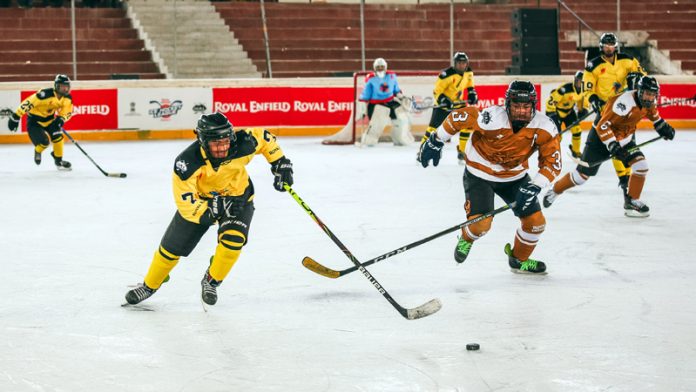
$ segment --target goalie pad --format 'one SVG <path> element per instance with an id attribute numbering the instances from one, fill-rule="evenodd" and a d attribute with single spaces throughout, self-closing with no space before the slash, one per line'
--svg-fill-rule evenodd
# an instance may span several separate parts
<path id="1" fill-rule="evenodd" d="M 382 105 L 375 105 L 372 116 L 367 129 L 361 136 L 361 145 L 366 146 L 373 146 L 377 144 L 381 135 L 382 135 L 384 129 L 389 123 L 390 119 L 389 117 L 390 109 Z"/>
<path id="2" fill-rule="evenodd" d="M 410 130 L 410 124 L 408 116 L 403 108 L 398 108 L 396 111 L 397 120 L 392 120 L 392 128 L 391 132 L 392 138 L 394 145 L 399 146 L 407 146 L 414 142 L 414 138 Z"/>

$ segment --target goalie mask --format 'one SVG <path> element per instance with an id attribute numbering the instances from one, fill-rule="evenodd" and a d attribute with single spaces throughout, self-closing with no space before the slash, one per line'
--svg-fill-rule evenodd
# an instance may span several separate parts
<path id="1" fill-rule="evenodd" d="M 61 74 L 57 74 L 54 80 L 54 90 L 58 95 L 63 96 L 67 96 L 70 92 L 71 87 L 70 84 L 71 83 L 70 79 L 67 75 Z"/>
<path id="2" fill-rule="evenodd" d="M 231 149 L 231 144 L 236 138 L 232 125 L 223 114 L 216 112 L 215 113 L 202 115 L 198 121 L 195 131 L 198 142 L 203 149 L 210 160 L 214 163 L 219 163 L 229 156 Z"/>
<path id="3" fill-rule="evenodd" d="M 637 94 L 638 100 L 642 108 L 651 108 L 655 106 L 658 98 L 660 88 L 658 83 L 654 77 L 647 76 L 643 76 L 637 83 Z"/>
<path id="4" fill-rule="evenodd" d="M 378 58 L 374 60 L 373 65 L 373 69 L 375 73 L 378 77 L 382 78 L 386 75 L 386 71 L 388 67 L 387 64 L 386 60 L 382 58 Z"/>
<path id="5" fill-rule="evenodd" d="M 532 83 L 528 81 L 521 81 L 517 80 L 510 83 L 505 95 L 505 106 L 511 126 L 515 132 L 527 125 L 531 121 L 535 114 L 535 110 L 537 99 L 537 93 Z"/>
<path id="6" fill-rule="evenodd" d="M 600 53 L 606 57 L 613 57 L 616 52 L 618 51 L 619 47 L 619 43 L 618 39 L 616 35 L 612 33 L 605 33 L 600 37 L 599 44 Z"/>

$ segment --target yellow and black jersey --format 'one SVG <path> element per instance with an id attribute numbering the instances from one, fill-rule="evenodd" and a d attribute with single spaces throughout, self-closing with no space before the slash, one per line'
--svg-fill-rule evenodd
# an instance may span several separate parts
<path id="1" fill-rule="evenodd" d="M 283 153 L 276 141 L 276 137 L 268 131 L 261 128 L 250 128 L 250 129 L 235 131 L 236 139 L 230 147 L 231 154 L 215 168 L 197 141 L 192 144 L 177 157 L 174 165 L 173 182 L 173 193 L 179 213 L 187 220 L 198 224 L 207 209 L 207 200 L 215 195 L 226 196 L 245 196 L 248 200 L 252 200 L 254 194 L 253 185 L 246 170 L 246 165 L 258 154 L 262 154 L 270 164 L 283 157 Z"/>
<path id="2" fill-rule="evenodd" d="M 38 122 L 38 124 L 45 127 L 52 123 L 57 116 L 62 118 L 65 123 L 72 117 L 73 108 L 73 104 L 71 95 L 62 96 L 55 93 L 54 88 L 46 88 L 39 91 L 25 99 L 14 113 L 20 117 L 26 114 Z"/>
<path id="3" fill-rule="evenodd" d="M 443 94 L 452 102 L 462 99 L 463 91 L 474 87 L 473 72 L 469 66 L 461 75 L 453 67 L 449 67 L 440 73 L 435 85 L 433 93 L 434 99 L 438 102 L 441 95 Z"/>
<path id="4" fill-rule="evenodd" d="M 546 105 L 546 112 L 558 112 L 562 115 L 565 115 L 571 112 L 576 105 L 578 110 L 584 109 L 584 95 L 582 91 L 576 91 L 574 84 L 571 81 L 570 83 L 566 83 L 551 91 L 551 93 Z"/>
<path id="5" fill-rule="evenodd" d="M 602 55 L 595 58 L 588 62 L 583 75 L 583 80 L 586 99 L 595 94 L 602 100 L 605 101 L 623 91 L 626 87 L 626 78 L 629 73 L 634 72 L 638 72 L 644 75 L 648 74 L 643 69 L 637 59 L 631 56 L 621 53 L 614 54 L 613 63 Z"/>

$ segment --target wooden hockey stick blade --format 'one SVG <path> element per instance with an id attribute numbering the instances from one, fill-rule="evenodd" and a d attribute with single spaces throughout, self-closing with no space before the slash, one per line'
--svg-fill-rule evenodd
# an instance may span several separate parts
<path id="1" fill-rule="evenodd" d="M 426 303 L 415 308 L 409 309 L 405 309 L 406 313 L 405 317 L 410 320 L 420 319 L 431 315 L 437 312 L 442 308 L 442 304 L 440 300 L 436 298 L 431 300 Z"/>
<path id="2" fill-rule="evenodd" d="M 305 257 L 302 262 L 303 266 L 312 271 L 320 275 L 330 278 L 335 279 L 341 276 L 341 272 L 331 269 L 320 264 L 313 259 L 309 257 Z"/>

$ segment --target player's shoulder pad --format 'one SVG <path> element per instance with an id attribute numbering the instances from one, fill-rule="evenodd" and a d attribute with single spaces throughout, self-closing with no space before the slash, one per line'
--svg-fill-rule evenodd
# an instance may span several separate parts
<path id="1" fill-rule="evenodd" d="M 445 79 L 457 73 L 453 67 L 449 67 L 449 68 L 442 70 L 440 74 L 439 75 L 439 79 Z"/>
<path id="2" fill-rule="evenodd" d="M 591 72 L 604 62 L 600 55 L 596 57 L 587 62 L 585 69 L 586 71 Z"/>
<path id="3" fill-rule="evenodd" d="M 174 166 L 174 173 L 182 180 L 186 180 L 190 177 L 201 167 L 205 165 L 205 161 L 201 153 L 200 144 L 196 141 L 190 145 L 181 153 L 176 158 Z"/>
<path id="4" fill-rule="evenodd" d="M 365 82 L 369 81 L 371 78 L 375 76 L 375 73 L 373 72 L 369 72 L 365 77 Z"/>
<path id="5" fill-rule="evenodd" d="M 531 121 L 527 126 L 527 128 L 533 128 L 540 129 L 547 132 L 551 137 L 555 137 L 558 133 L 557 125 L 550 118 L 540 111 L 536 111 L 534 116 Z"/>
<path id="6" fill-rule="evenodd" d="M 233 153 L 231 154 L 230 159 L 234 159 L 246 156 L 255 154 L 257 147 L 259 143 L 254 134 L 255 129 L 243 129 L 235 131 L 235 140 L 230 148 L 233 149 Z"/>
<path id="7" fill-rule="evenodd" d="M 569 82 L 561 86 L 558 91 L 561 95 L 574 91 L 573 85 L 574 84 Z"/>
<path id="8" fill-rule="evenodd" d="M 477 117 L 477 123 L 480 128 L 484 130 L 497 130 L 508 127 L 507 113 L 504 107 L 496 105 L 483 108 Z"/>
<path id="9" fill-rule="evenodd" d="M 36 94 L 37 98 L 42 100 L 47 99 L 54 97 L 54 89 L 52 88 L 47 88 L 39 90 Z"/>
<path id="10" fill-rule="evenodd" d="M 617 98 L 612 105 L 612 111 L 618 115 L 623 116 L 627 116 L 636 105 L 636 102 L 633 96 L 634 91 L 626 91 Z"/>

